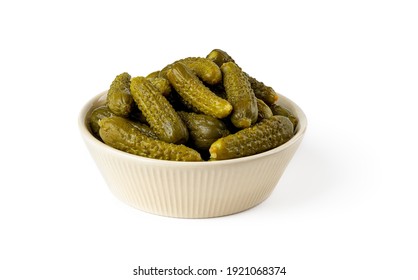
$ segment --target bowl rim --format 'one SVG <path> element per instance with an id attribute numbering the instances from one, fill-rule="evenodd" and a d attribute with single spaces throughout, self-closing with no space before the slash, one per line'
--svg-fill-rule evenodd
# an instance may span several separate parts
<path id="1" fill-rule="evenodd" d="M 278 93 L 279 98 L 277 102 L 293 113 L 298 119 L 298 123 L 295 135 L 287 142 L 275 148 L 261 153 L 249 156 L 238 158 L 213 161 L 176 161 L 156 159 L 130 154 L 107 145 L 96 138 L 93 135 L 88 127 L 87 116 L 91 113 L 92 109 L 97 107 L 103 104 L 108 91 L 105 90 L 91 98 L 82 108 L 79 113 L 78 122 L 79 128 L 83 138 L 90 143 L 113 154 L 132 160 L 150 165 L 163 165 L 179 167 L 190 167 L 197 168 L 213 166 L 218 166 L 234 164 L 245 162 L 253 161 L 263 157 L 267 157 L 285 150 L 300 140 L 304 135 L 307 128 L 307 119 L 305 114 L 297 104 L 288 98 Z"/>

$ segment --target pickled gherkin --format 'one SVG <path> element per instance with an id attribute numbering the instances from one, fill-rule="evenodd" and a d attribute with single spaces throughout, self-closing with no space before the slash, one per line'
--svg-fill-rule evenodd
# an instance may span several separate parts
<path id="1" fill-rule="evenodd" d="M 298 123 L 298 119 L 287 109 L 275 103 L 274 105 L 273 103 L 270 107 L 273 113 L 273 115 L 279 115 L 283 116 L 288 117 L 293 124 L 293 125 L 295 129 Z"/>
<path id="2" fill-rule="evenodd" d="M 263 83 L 252 77 L 247 74 L 248 78 L 249 81 L 256 97 L 262 100 L 267 104 L 270 105 L 274 103 L 278 100 L 278 96 L 277 94 L 272 87 L 267 86 Z"/>
<path id="3" fill-rule="evenodd" d="M 208 54 L 206 58 L 213 61 L 215 63 L 220 67 L 225 63 L 228 62 L 235 62 L 229 54 L 222 50 L 218 49 L 214 49 Z"/>
<path id="4" fill-rule="evenodd" d="M 212 61 L 208 59 L 199 57 L 188 57 L 179 61 L 188 67 L 203 81 L 211 85 L 219 83 L 222 79 L 222 75 L 219 66 Z"/>
<path id="5" fill-rule="evenodd" d="M 220 69 L 218 65 L 212 61 L 206 58 L 198 57 L 186 57 L 188 58 L 181 59 L 169 65 L 162 69 L 160 73 L 160 77 L 166 78 L 168 72 L 174 64 L 178 63 L 182 63 L 187 67 L 198 77 L 204 82 L 210 85 L 216 84 L 222 81 L 222 74 Z"/>
<path id="6" fill-rule="evenodd" d="M 234 125 L 239 128 L 245 128 L 249 127 L 257 121 L 258 115 L 257 101 L 253 91 L 247 78 L 239 67 L 233 62 L 226 62 L 220 67 L 223 75 L 223 82 L 227 96 L 227 100 L 231 103 L 233 110 L 231 117 L 231 120 Z"/>
<path id="7" fill-rule="evenodd" d="M 92 132 L 96 137 L 99 136 L 99 130 L 100 128 L 98 122 L 102 119 L 106 117 L 109 117 L 114 115 L 110 109 L 105 105 L 98 107 L 93 110 L 90 115 L 89 122 L 90 127 Z"/>
<path id="8" fill-rule="evenodd" d="M 232 105 L 226 100 L 219 97 L 203 84 L 193 72 L 181 63 L 174 63 L 167 73 L 167 77 L 171 84 L 187 104 L 195 108 L 199 111 L 208 115 L 210 115 L 216 118 L 225 118 L 232 112 Z"/>
<path id="9" fill-rule="evenodd" d="M 152 129 L 157 135 L 162 140 L 169 143 L 185 143 L 188 139 L 188 131 L 184 123 L 168 101 L 152 84 L 149 80 L 143 77 L 136 77 L 131 80 L 131 85 L 130 87 L 133 98 Z"/>
<path id="10" fill-rule="evenodd" d="M 264 101 L 268 105 L 272 104 L 278 100 L 278 96 L 274 90 L 270 87 L 261 82 L 244 72 L 244 73 L 249 81 L 256 97 Z M 218 49 L 213 49 L 207 56 L 207 58 L 213 61 L 220 67 L 225 63 L 230 62 L 234 62 L 233 58 L 229 54 L 222 50 Z"/>
<path id="11" fill-rule="evenodd" d="M 112 147 L 125 152 L 137 155 L 156 159 L 180 161 L 202 161 L 200 154 L 196 151 L 183 145 L 179 145 L 153 139 L 145 135 L 134 125 L 128 120 L 124 118 L 116 116 L 113 116 L 99 120 L 100 129 L 99 132 L 102 139 L 106 144 Z"/>
<path id="12" fill-rule="evenodd" d="M 201 150 L 208 149 L 213 142 L 222 137 L 229 135 L 230 133 L 225 124 L 220 120 L 211 116 L 203 114 L 199 114 L 187 112 L 178 112 L 180 116 L 185 123 L 189 131 L 190 137 L 193 144 L 196 148 Z"/>
<path id="13" fill-rule="evenodd" d="M 110 110 L 115 114 L 121 116 L 128 116 L 131 111 L 134 101 L 130 93 L 130 82 L 131 76 L 125 72 L 115 77 L 108 91 L 107 98 L 107 104 Z"/>
<path id="14" fill-rule="evenodd" d="M 209 150 L 211 159 L 214 160 L 219 160 L 243 157 L 260 153 L 279 146 L 290 140 L 293 136 L 293 125 L 287 117 L 281 116 L 272 116 L 271 118 L 265 119 L 251 127 L 243 129 L 235 133 L 219 139 L 212 144 Z"/>
<path id="15" fill-rule="evenodd" d="M 269 118 L 274 115 L 271 109 L 265 102 L 260 99 L 257 98 L 256 101 L 257 99 L 258 117 L 258 121 Z"/>

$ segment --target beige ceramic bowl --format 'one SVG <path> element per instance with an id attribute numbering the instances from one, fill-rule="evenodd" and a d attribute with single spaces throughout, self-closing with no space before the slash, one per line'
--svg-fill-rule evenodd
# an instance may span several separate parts
<path id="1" fill-rule="evenodd" d="M 264 201 L 272 192 L 300 144 L 303 138 L 307 126 L 307 122 L 304 112 L 294 103 L 282 95 L 279 99 L 279 103 L 291 111 L 300 120 L 295 135 L 291 140 L 279 147 L 257 155 L 236 159 L 208 162 L 180 162 L 152 159 L 129 154 L 110 147 L 99 141 L 91 134 L 86 120 L 92 110 L 98 106 L 104 104 L 107 91 L 103 92 L 92 99 L 84 106 L 79 117 L 79 125 L 81 133 L 90 153 L 113 194 L 127 204 L 144 211 L 159 215 L 186 218 L 207 218 L 228 215 L 243 211 L 253 207 Z"/>

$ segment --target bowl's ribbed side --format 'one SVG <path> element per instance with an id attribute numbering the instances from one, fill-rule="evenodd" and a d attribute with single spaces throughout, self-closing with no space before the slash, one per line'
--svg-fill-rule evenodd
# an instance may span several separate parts
<path id="1" fill-rule="evenodd" d="M 127 204 L 144 211 L 165 216 L 188 218 L 202 218 L 222 216 L 240 212 L 255 206 L 265 200 L 272 192 L 298 147 L 302 138 L 287 149 L 283 150 L 278 153 L 244 162 L 219 165 L 210 165 L 196 168 L 184 166 L 176 167 L 168 165 L 159 166 L 154 164 L 140 163 L 130 158 L 120 157 L 112 152 L 105 152 L 93 145 L 88 145 L 90 152 L 113 194 Z"/>

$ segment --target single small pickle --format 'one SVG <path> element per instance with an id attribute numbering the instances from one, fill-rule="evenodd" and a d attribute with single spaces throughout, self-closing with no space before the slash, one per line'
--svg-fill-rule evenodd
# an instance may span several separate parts
<path id="1" fill-rule="evenodd" d="M 183 63 L 179 62 L 172 65 L 170 69 L 167 73 L 167 77 L 173 87 L 179 94 L 183 98 L 184 102 L 205 114 L 210 115 L 216 118 L 225 118 L 232 112 L 232 105 L 226 100 L 219 97 L 203 84 L 195 74 L 187 67 Z"/>
<path id="2" fill-rule="evenodd" d="M 218 65 L 212 61 L 206 58 L 198 57 L 186 57 L 188 58 L 181 59 L 167 66 L 160 71 L 160 77 L 166 78 L 166 75 L 173 65 L 180 62 L 190 69 L 192 72 L 204 82 L 210 85 L 216 84 L 222 81 L 222 74 L 220 69 Z"/>
<path id="3" fill-rule="evenodd" d="M 130 82 L 131 76 L 125 72 L 115 77 L 109 88 L 107 96 L 107 105 L 112 112 L 117 115 L 127 117 L 131 111 L 134 104 L 134 101 L 131 95 L 130 90 Z"/>
<path id="4" fill-rule="evenodd" d="M 202 159 L 198 152 L 186 146 L 169 143 L 151 138 L 142 133 L 132 122 L 122 117 L 112 116 L 113 117 L 104 118 L 99 121 L 100 129 L 99 131 L 101 139 L 108 145 L 116 149 L 132 154 L 145 157 L 157 159 L 179 161 L 201 161 Z"/>
<path id="5" fill-rule="evenodd" d="M 227 99 L 231 104 L 233 108 L 231 119 L 232 123 L 238 128 L 245 128 L 249 127 L 257 121 L 258 115 L 257 101 L 253 91 L 247 78 L 239 67 L 233 62 L 226 62 L 220 67 L 223 75 L 223 84 L 225 88 Z"/>
<path id="6" fill-rule="evenodd" d="M 295 130 L 298 124 L 298 119 L 287 109 L 275 103 L 275 104 L 270 105 L 270 107 L 273 113 L 273 115 L 278 115 L 288 117 L 293 124 Z"/>
<path id="7" fill-rule="evenodd" d="M 263 100 L 257 98 L 256 101 L 257 99 L 258 116 L 258 120 L 256 121 L 261 121 L 262 119 L 266 119 L 271 117 L 272 115 L 273 117 L 273 113 L 270 107 L 268 105 L 267 106 Z"/>
<path id="8" fill-rule="evenodd" d="M 252 77 L 247 74 L 248 79 L 250 83 L 256 97 L 262 100 L 268 105 L 274 104 L 278 99 L 278 95 L 277 94 L 272 87 L 270 87 Z"/>
<path id="9" fill-rule="evenodd" d="M 100 128 L 98 122 L 102 119 L 106 117 L 109 117 L 114 115 L 107 105 L 103 105 L 94 109 L 91 113 L 89 120 L 89 124 L 92 132 L 97 138 L 99 135 L 99 130 Z"/>
<path id="10" fill-rule="evenodd" d="M 274 90 L 270 87 L 261 82 L 244 72 L 248 79 L 250 83 L 256 97 L 264 101 L 268 105 L 272 104 L 278 100 L 278 96 Z M 234 62 L 233 58 L 226 52 L 222 50 L 218 49 L 213 49 L 207 56 L 207 58 L 213 61 L 220 67 L 225 63 L 230 62 Z"/>
<path id="11" fill-rule="evenodd" d="M 188 139 L 188 132 L 187 128 L 177 113 L 168 101 L 149 80 L 144 77 L 139 76 L 132 79 L 130 88 L 133 98 L 152 129 L 157 135 L 162 140 L 169 143 L 175 143 L 179 144 L 186 143 Z"/>
<path id="12" fill-rule="evenodd" d="M 185 123 L 189 131 L 190 137 L 193 144 L 197 149 L 202 150 L 207 150 L 213 142 L 222 137 L 229 135 L 230 133 L 225 124 L 220 120 L 211 116 L 203 114 L 199 114 L 187 112 L 178 112 L 180 116 Z"/>
<path id="13" fill-rule="evenodd" d="M 293 125 L 287 117 L 281 116 L 272 116 L 271 118 L 265 119 L 251 127 L 243 129 L 235 133 L 219 139 L 212 144 L 209 150 L 210 152 L 210 158 L 213 160 L 222 160 L 243 157 L 257 154 L 277 147 L 289 141 L 293 136 Z"/>
<path id="14" fill-rule="evenodd" d="M 213 61 L 215 63 L 220 67 L 225 63 L 228 62 L 235 62 L 229 54 L 222 50 L 218 49 L 214 49 L 208 54 L 206 58 Z"/>

